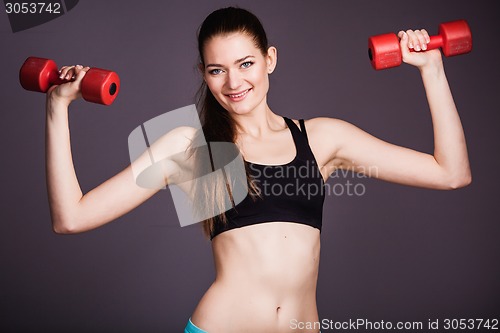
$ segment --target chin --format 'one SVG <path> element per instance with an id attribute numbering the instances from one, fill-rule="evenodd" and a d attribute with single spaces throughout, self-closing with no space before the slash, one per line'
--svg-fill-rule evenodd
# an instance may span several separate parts
<path id="1" fill-rule="evenodd" d="M 227 109 L 229 113 L 233 113 L 239 115 L 244 115 L 249 113 L 256 108 L 248 105 L 233 105 L 229 104 Z"/>
<path id="2" fill-rule="evenodd" d="M 254 110 L 262 103 L 262 99 L 261 101 L 257 101 L 249 99 L 248 100 L 244 100 L 239 102 L 232 102 L 224 100 L 224 104 L 221 103 L 224 107 L 230 114 L 243 115 L 251 113 Z"/>

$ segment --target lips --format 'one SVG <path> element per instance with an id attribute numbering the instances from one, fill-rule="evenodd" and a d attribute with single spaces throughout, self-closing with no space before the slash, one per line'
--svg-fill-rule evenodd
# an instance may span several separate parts
<path id="1" fill-rule="evenodd" d="M 225 95 L 234 100 L 238 100 L 244 98 L 251 89 L 252 88 L 233 94 L 227 94 Z"/>

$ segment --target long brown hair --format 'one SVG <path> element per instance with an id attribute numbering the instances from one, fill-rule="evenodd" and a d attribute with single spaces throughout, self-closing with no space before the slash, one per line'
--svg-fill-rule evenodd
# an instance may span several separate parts
<path id="1" fill-rule="evenodd" d="M 239 32 L 250 36 L 258 49 L 266 56 L 268 49 L 268 40 L 264 29 L 258 18 L 250 12 L 244 9 L 232 7 L 227 7 L 215 11 L 208 15 L 200 27 L 198 33 L 198 45 L 200 68 L 204 68 L 204 49 L 208 41 L 214 37 Z M 237 125 L 226 109 L 221 106 L 206 84 L 203 80 L 198 93 L 198 105 L 199 115 L 203 131 L 198 135 L 204 135 L 206 142 L 230 142 L 235 143 L 237 138 Z M 195 197 L 205 199 L 197 208 L 214 212 L 214 207 L 223 207 L 224 191 L 230 191 L 229 187 L 224 179 L 215 180 L 211 178 L 210 182 L 201 182 L 194 187 Z M 214 223 L 227 223 L 225 213 L 203 220 L 204 233 L 207 237 L 211 235 L 214 229 Z M 247 183 L 250 195 L 254 198 L 258 194 L 258 190 L 250 175 L 247 164 L 245 164 Z M 200 154 L 197 154 L 197 149 L 193 149 L 195 159 L 195 165 L 199 165 L 196 161 L 201 161 Z"/>

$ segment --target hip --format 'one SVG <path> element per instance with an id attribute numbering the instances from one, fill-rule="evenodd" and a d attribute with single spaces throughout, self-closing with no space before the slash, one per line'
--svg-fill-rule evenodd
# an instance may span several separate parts
<path id="1" fill-rule="evenodd" d="M 293 322 L 318 322 L 315 287 L 309 290 L 292 290 L 286 295 L 272 292 L 266 288 L 258 285 L 241 284 L 238 289 L 232 285 L 215 281 L 202 298 L 192 315 L 192 323 L 206 332 L 260 332 L 285 333 L 296 332 L 292 327 Z M 317 333 L 317 329 L 303 332 Z"/>

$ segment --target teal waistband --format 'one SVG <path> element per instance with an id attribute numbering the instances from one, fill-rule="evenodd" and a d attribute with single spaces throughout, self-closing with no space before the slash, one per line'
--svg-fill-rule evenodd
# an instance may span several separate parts
<path id="1" fill-rule="evenodd" d="M 190 317 L 188 323 L 185 328 L 184 333 L 209 333 L 201 329 L 192 323 L 191 319 Z M 321 332 L 322 331 L 318 332 L 321 333 Z"/>
<path id="2" fill-rule="evenodd" d="M 191 318 L 189 318 L 189 320 L 185 328 L 184 333 L 209 333 L 201 329 L 192 323 Z"/>

